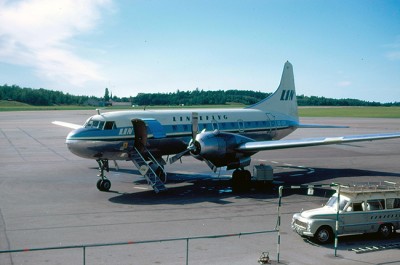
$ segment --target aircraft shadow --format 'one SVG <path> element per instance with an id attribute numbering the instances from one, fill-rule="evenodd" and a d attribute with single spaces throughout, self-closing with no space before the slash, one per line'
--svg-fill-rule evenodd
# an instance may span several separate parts
<path id="1" fill-rule="evenodd" d="M 177 205 L 192 204 L 203 202 L 210 202 L 223 205 L 231 203 L 228 199 L 231 198 L 245 198 L 264 199 L 276 197 L 276 194 L 272 194 L 269 192 L 255 192 L 253 189 L 247 192 L 239 193 L 233 193 L 230 179 L 214 178 L 200 178 L 194 179 L 190 176 L 186 179 L 182 178 L 182 174 L 178 174 L 181 176 L 177 179 L 170 177 L 167 184 L 168 191 L 157 194 L 152 190 L 140 191 L 129 193 L 119 194 L 118 196 L 108 199 L 114 203 L 125 204 L 142 205 L 175 204 Z M 141 184 L 145 184 L 147 181 L 140 181 Z M 134 182 L 138 184 L 139 180 Z"/>
<path id="2" fill-rule="evenodd" d="M 326 184 L 330 184 L 336 181 L 342 184 L 348 184 L 360 182 L 359 178 L 363 177 L 362 183 L 367 181 L 374 182 L 386 180 L 396 181 L 400 174 L 380 171 L 353 169 L 314 168 L 315 171 L 311 174 L 304 174 L 304 171 L 299 170 L 277 173 L 275 176 L 279 182 L 271 187 L 261 187 L 253 185 L 249 192 L 235 193 L 232 191 L 231 180 L 229 177 L 222 177 L 218 178 L 205 174 L 175 174 L 169 171 L 167 184 L 168 191 L 156 195 L 153 190 L 137 191 L 122 194 L 117 192 L 118 196 L 110 198 L 110 202 L 121 204 L 143 205 L 172 204 L 189 204 L 202 202 L 206 201 L 218 204 L 229 204 L 229 198 L 249 198 L 260 199 L 277 198 L 279 185 L 289 186 L 292 185 L 305 185 L 311 183 Z M 314 196 L 329 197 L 335 191 L 324 189 L 314 189 Z M 283 196 L 289 196 L 293 194 L 306 194 L 308 189 L 285 189 Z M 141 179 L 133 182 L 138 185 L 146 185 L 145 179 Z M 135 174 L 135 170 L 125 170 Z"/>

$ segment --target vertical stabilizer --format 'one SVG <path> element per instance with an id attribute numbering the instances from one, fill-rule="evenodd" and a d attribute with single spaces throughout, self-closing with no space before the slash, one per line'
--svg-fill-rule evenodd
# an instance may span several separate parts
<path id="1" fill-rule="evenodd" d="M 284 67 L 279 87 L 274 93 L 265 99 L 247 108 L 258 109 L 264 111 L 267 113 L 278 114 L 282 114 L 286 116 L 292 120 L 298 121 L 298 116 L 297 101 L 294 80 L 293 67 L 291 63 L 287 61 L 284 66 Z"/>

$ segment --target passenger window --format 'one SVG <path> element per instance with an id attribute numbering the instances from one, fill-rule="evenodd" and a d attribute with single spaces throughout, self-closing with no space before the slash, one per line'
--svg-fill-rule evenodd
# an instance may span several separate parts
<path id="1" fill-rule="evenodd" d="M 112 130 L 116 128 L 115 123 L 114 121 L 108 121 L 105 123 L 104 130 Z"/>
<path id="2" fill-rule="evenodd" d="M 384 199 L 378 199 L 374 200 L 368 200 L 366 205 L 367 211 L 381 210 L 385 209 L 385 203 Z"/>
<path id="3" fill-rule="evenodd" d="M 218 124 L 214 119 L 212 122 L 212 126 L 213 130 L 219 130 L 219 128 Z"/>
<path id="4" fill-rule="evenodd" d="M 387 209 L 396 209 L 400 208 L 400 198 L 390 198 L 386 200 L 387 204 Z"/>

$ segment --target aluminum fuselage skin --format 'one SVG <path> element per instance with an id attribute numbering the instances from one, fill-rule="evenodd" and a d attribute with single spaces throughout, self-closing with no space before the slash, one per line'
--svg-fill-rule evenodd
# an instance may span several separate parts
<path id="1" fill-rule="evenodd" d="M 66 140 L 66 144 L 71 152 L 78 156 L 91 159 L 129 160 L 129 152 L 134 146 L 135 134 L 131 120 L 136 119 L 143 119 L 147 124 L 147 147 L 152 154 L 157 157 L 179 153 L 186 149 L 192 136 L 191 130 L 192 126 L 192 113 L 196 112 L 199 116 L 198 130 L 229 132 L 245 136 L 257 141 L 278 140 L 293 132 L 298 127 L 298 121 L 288 116 L 277 113 L 266 113 L 259 109 L 211 109 L 152 111 L 126 111 L 110 112 L 92 116 L 87 121 L 95 121 L 99 126 L 85 126 L 69 133 Z M 104 125 L 107 121 L 116 123 L 113 129 L 105 129 Z"/>

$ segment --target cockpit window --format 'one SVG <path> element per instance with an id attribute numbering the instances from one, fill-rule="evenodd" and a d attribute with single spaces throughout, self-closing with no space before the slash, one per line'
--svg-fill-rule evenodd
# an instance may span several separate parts
<path id="1" fill-rule="evenodd" d="M 103 127 L 105 123 L 104 121 L 101 121 L 89 119 L 85 124 L 84 127 L 87 128 L 94 128 L 103 129 Z"/>
<path id="2" fill-rule="evenodd" d="M 105 123 L 104 130 L 111 130 L 116 129 L 116 126 L 114 121 L 108 121 Z"/>
<path id="3" fill-rule="evenodd" d="M 102 130 L 103 130 L 103 128 L 105 123 L 106 122 L 103 121 L 99 122 L 99 123 L 97 127 L 98 128 Z"/>

